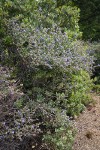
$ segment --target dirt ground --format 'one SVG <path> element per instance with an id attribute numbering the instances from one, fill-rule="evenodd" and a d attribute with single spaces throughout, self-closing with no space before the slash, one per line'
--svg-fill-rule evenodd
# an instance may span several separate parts
<path id="1" fill-rule="evenodd" d="M 92 96 L 94 100 L 95 104 L 94 105 L 90 104 L 86 110 L 76 119 L 76 123 L 77 133 L 75 139 L 74 145 L 73 146 L 73 150 L 100 150 L 100 96 L 98 96 L 94 94 L 92 95 L 94 96 Z"/>

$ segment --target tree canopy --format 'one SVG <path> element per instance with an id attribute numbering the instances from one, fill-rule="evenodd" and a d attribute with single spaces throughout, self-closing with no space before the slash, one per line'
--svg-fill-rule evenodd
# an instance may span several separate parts
<path id="1" fill-rule="evenodd" d="M 80 12 L 80 19 L 79 23 L 80 29 L 83 33 L 83 39 L 98 40 L 100 39 L 100 1 L 98 0 L 73 0 L 78 7 L 79 7 L 81 11 Z"/>

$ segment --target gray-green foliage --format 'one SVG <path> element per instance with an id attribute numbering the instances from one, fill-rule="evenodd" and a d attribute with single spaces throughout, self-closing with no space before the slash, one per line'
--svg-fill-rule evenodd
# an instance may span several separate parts
<path id="1" fill-rule="evenodd" d="M 89 76 L 91 73 L 93 63 L 93 59 L 87 51 L 88 47 L 82 42 L 77 40 L 79 33 L 78 21 L 79 13 L 78 15 L 79 10 L 73 6 L 72 2 L 62 3 L 57 5 L 54 0 L 48 1 L 30 1 L 32 0 L 24 1 L 12 1 L 1 1 L 3 2 L 0 8 L 0 16 L 2 19 L 0 22 L 2 27 L 0 32 L 4 34 L 0 40 L 2 44 L 1 55 L 2 60 L 7 60 L 7 64 L 13 67 L 14 72 L 14 76 L 23 84 L 23 90 L 28 96 L 30 101 L 24 103 L 24 99 L 20 99 L 15 102 L 15 106 L 21 110 L 16 110 L 11 126 L 8 125 L 7 129 L 9 129 L 6 133 L 7 138 L 19 139 L 24 141 L 24 137 L 28 138 L 32 136 L 31 148 L 34 147 L 34 149 L 42 146 L 43 149 L 64 150 L 70 150 L 73 140 L 74 133 L 71 125 L 67 115 L 71 116 L 78 115 L 83 109 L 87 102 L 86 99 L 88 100 L 88 93 L 90 92 L 92 83 Z M 49 7 L 48 10 L 49 14 L 46 14 L 47 10 L 44 4 Z M 12 15 L 12 9 L 15 12 Z M 37 140 L 33 140 L 35 136 Z M 18 7 L 20 3 L 20 7 L 16 8 Z M 39 23 L 41 23 L 41 27 Z M 16 11 L 14 10 L 19 9 Z"/>
<path id="2" fill-rule="evenodd" d="M 38 103 L 30 100 L 26 105 L 25 107 L 24 107 L 20 110 L 16 110 L 15 113 L 13 120 L 15 120 L 13 122 L 9 122 L 9 124 L 7 124 L 6 120 L 5 122 L 1 122 L 1 125 L 5 124 L 5 131 L 1 132 L 1 138 L 3 141 L 5 137 L 8 141 L 10 136 L 10 140 L 17 141 L 14 139 L 16 139 L 20 140 L 19 144 L 21 145 L 21 148 L 18 148 L 22 150 L 32 149 L 32 147 L 35 149 L 60 150 L 65 150 L 66 148 L 69 150 L 71 149 L 73 143 L 75 132 L 74 127 L 73 129 L 73 124 L 70 119 L 70 118 L 66 116 L 66 112 L 57 108 L 53 108 L 48 105 L 42 103 L 41 105 Z M 25 138 L 27 138 L 27 141 L 25 141 Z M 15 144 L 14 147 L 16 146 Z M 22 144 L 21 142 L 22 140 Z"/>
<path id="3" fill-rule="evenodd" d="M 89 90 L 90 92 L 92 82 L 89 77 L 89 73 L 91 73 L 92 69 L 93 60 L 92 56 L 90 57 L 88 52 L 87 51 L 88 48 L 87 45 L 80 41 L 72 42 L 68 37 L 66 33 L 62 33 L 60 28 L 56 27 L 55 25 L 52 29 L 48 28 L 35 29 L 29 28 L 23 28 L 14 22 L 12 22 L 12 32 L 15 41 L 17 45 L 17 49 L 14 50 L 16 54 L 17 62 L 15 69 L 17 74 L 16 73 L 17 76 L 23 84 L 24 91 L 32 98 L 34 98 L 37 102 L 38 98 L 42 102 L 48 103 L 53 106 L 57 106 L 72 111 L 72 110 L 69 105 L 73 105 L 77 107 L 76 103 L 79 105 L 76 112 L 76 107 L 73 113 L 71 113 L 71 115 L 78 114 L 83 109 L 85 102 L 85 98 L 82 101 L 83 97 L 86 97 L 87 97 Z M 71 97 L 73 91 L 75 95 L 76 93 L 76 100 Z M 71 102 L 69 104 L 69 98 Z M 83 94 L 85 96 L 82 96 L 82 92 Z M 69 113 L 69 111 L 66 112 Z M 75 86 L 77 85 L 78 87 Z M 71 98 L 73 99 L 72 101 Z"/>
<path id="4" fill-rule="evenodd" d="M 20 112 L 16 112 L 14 120 L 15 120 L 13 127 L 9 125 L 9 131 L 12 138 L 16 137 L 16 138 L 24 141 L 24 137 L 30 137 L 32 132 L 36 139 L 40 138 L 41 144 L 36 141 L 33 141 L 34 137 L 32 135 L 33 146 L 41 146 L 45 148 L 56 150 L 63 150 L 66 148 L 70 150 L 72 145 L 74 133 L 72 128 L 70 124 L 70 119 L 67 123 L 68 118 L 67 115 L 71 116 L 78 115 L 83 109 L 86 103 L 85 98 L 88 98 L 88 94 L 91 88 L 91 81 L 89 77 L 89 73 L 91 72 L 93 60 L 89 55 L 87 51 L 88 47 L 84 43 L 80 41 L 69 39 L 66 33 L 62 33 L 61 29 L 54 25 L 54 28 L 40 28 L 28 27 L 22 24 L 20 25 L 18 21 L 11 19 L 8 26 L 9 35 L 13 40 L 13 45 L 7 48 L 9 62 L 12 62 L 13 69 L 16 76 L 20 81 L 23 85 L 23 90 L 33 101 L 33 105 L 28 102 L 24 108 L 23 101 L 20 99 L 14 104 L 22 110 L 19 111 L 23 111 L 22 116 L 19 115 L 19 119 L 16 115 Z M 31 129 L 34 127 L 31 125 L 35 125 L 35 129 Z M 8 138 L 8 132 L 6 132 L 7 136 Z M 31 118 L 33 115 L 33 121 Z M 19 128 L 19 122 L 21 126 Z M 29 108 L 26 106 L 30 105 Z M 54 110 L 54 112 L 51 111 Z"/>

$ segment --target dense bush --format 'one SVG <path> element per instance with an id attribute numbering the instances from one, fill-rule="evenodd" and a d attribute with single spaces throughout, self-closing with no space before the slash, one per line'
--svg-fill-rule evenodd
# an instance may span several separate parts
<path id="1" fill-rule="evenodd" d="M 6 132 L 6 138 L 11 137 L 15 139 L 19 139 L 23 141 L 24 149 L 26 145 L 25 139 L 31 139 L 32 143 L 33 142 L 30 146 L 38 149 L 39 146 L 43 148 L 56 150 L 59 149 L 63 150 L 66 148 L 70 150 L 73 140 L 74 133 L 67 116 L 65 115 L 73 116 L 77 115 L 83 110 L 85 106 L 90 100 L 88 94 L 90 91 L 92 82 L 89 77 L 89 73 L 91 73 L 92 66 L 93 60 L 89 55 L 87 51 L 87 47 L 84 42 L 78 41 L 70 40 L 66 33 L 62 33 L 61 29 L 56 26 L 52 28 L 37 28 L 27 27 L 20 25 L 18 21 L 14 20 L 9 20 L 8 25 L 9 37 L 14 40 L 12 41 L 9 47 L 9 39 L 6 45 L 6 54 L 10 63 L 12 67 L 13 65 L 14 74 L 20 81 L 23 85 L 23 90 L 29 97 L 33 102 L 30 104 L 30 102 L 26 103 L 22 98 L 15 102 L 15 106 L 20 110 L 22 115 L 21 117 L 17 115 L 19 111 L 15 113 L 15 117 L 11 125 L 9 124 L 7 129 L 10 133 Z M 28 105 L 31 105 L 31 109 L 27 109 Z M 35 128 L 33 130 L 32 128 L 34 124 Z M 34 141 L 34 135 L 37 140 Z M 54 111 L 52 116 L 52 110 Z M 19 122 L 21 126 L 19 128 Z M 40 109 L 35 109 L 38 107 Z M 34 134 L 31 136 L 32 132 Z M 39 139 L 39 143 L 37 142 Z"/>
<path id="2" fill-rule="evenodd" d="M 90 45 L 91 49 L 91 55 L 94 55 L 95 59 L 94 66 L 93 75 L 96 79 L 95 84 L 100 84 L 100 46 L 99 42 L 95 42 Z"/>
<path id="3" fill-rule="evenodd" d="M 21 150 L 29 150 L 33 149 L 37 150 L 39 149 L 44 150 L 42 149 L 53 150 L 59 149 L 65 150 L 67 147 L 67 150 L 69 150 L 71 149 L 75 133 L 75 130 L 73 129 L 73 125 L 70 120 L 69 117 L 66 116 L 66 112 L 61 110 L 57 108 L 53 108 L 45 104 L 39 104 L 30 100 L 26 105 L 26 106 L 19 110 L 16 110 L 15 113 L 14 117 L 9 121 L 1 122 L 1 123 L 3 130 L 3 134 L 1 131 L 0 142 L 2 143 L 1 139 L 2 140 L 6 140 L 5 139 L 11 143 L 11 141 L 15 142 L 16 141 L 17 143 L 15 145 L 11 144 L 10 148 L 13 150 L 13 149 L 17 148 Z M 4 145 L 6 145 L 6 141 L 4 141 Z M 11 147 L 12 145 L 14 146 L 12 147 Z M 4 149 L 6 149 L 5 146 Z M 10 140 L 9 138 L 10 136 Z"/>
<path id="4" fill-rule="evenodd" d="M 90 77 L 94 79 L 94 84 L 95 82 L 93 89 L 95 91 L 98 93 L 100 92 L 100 46 L 99 42 L 92 42 L 94 43 L 90 43 L 90 47 L 91 53 L 90 53 L 92 57 L 93 55 L 95 59 L 94 62 L 93 73 L 94 74 Z"/>
<path id="5" fill-rule="evenodd" d="M 1 43 L 0 52 L 0 60 L 4 63 L 12 64 L 12 62 L 9 62 L 7 48 L 8 45 L 10 49 L 10 47 L 13 43 L 13 39 L 9 36 L 8 25 L 9 20 L 14 19 L 21 23 L 22 24 L 29 27 L 29 26 L 33 26 L 37 28 L 43 27 L 50 28 L 56 23 L 59 28 L 60 26 L 62 31 L 66 31 L 69 38 L 74 38 L 74 40 L 78 37 L 82 36 L 81 35 L 78 24 L 79 18 L 79 9 L 73 5 L 73 2 L 68 0 L 68 1 L 65 2 L 61 1 L 55 1 L 51 0 L 47 1 L 44 0 L 40 1 L 32 0 L 34 1 L 28 0 L 21 1 L 19 0 L 13 0 L 15 1 L 9 0 L 1 0 L 0 3 L 0 45 Z"/>
<path id="6" fill-rule="evenodd" d="M 93 57 L 89 55 L 88 46 L 84 42 L 76 40 L 79 34 L 80 36 L 78 24 L 79 10 L 73 6 L 72 2 L 68 2 L 67 4 L 58 4 L 56 10 L 55 10 L 56 5 L 51 1 L 35 1 L 31 2 L 30 0 L 25 3 L 15 0 L 14 2 L 10 1 L 2 1 L 2 7 L 0 7 L 1 12 L 0 17 L 3 19 L 0 21 L 1 25 L 2 35 L 0 40 L 1 46 L 1 61 L 7 64 L 8 66 L 13 68 L 13 76 L 16 77 L 23 86 L 23 92 L 29 97 L 26 101 L 24 97 L 19 99 L 13 104 L 17 109 L 12 119 L 11 123 L 3 123 L 6 133 L 3 129 L 2 136 L 5 132 L 4 138 L 10 138 L 16 141 L 22 140 L 23 149 L 28 149 L 27 146 L 31 149 L 35 149 L 62 150 L 70 150 L 73 140 L 74 132 L 69 117 L 73 117 L 81 112 L 91 99 L 89 93 L 91 89 L 92 85 L 92 81 L 90 78 L 90 74 L 92 73 Z M 49 7 L 48 10 L 50 14 L 46 15 L 47 10 L 46 9 L 45 4 Z M 65 12 L 67 14 L 63 21 L 63 19 Z M 12 9 L 15 12 L 12 15 Z M 31 143 L 29 147 L 27 142 Z M 35 8 L 34 11 L 29 11 L 34 9 L 31 7 Z M 16 8 L 20 3 L 20 7 Z M 38 12 L 41 11 L 41 16 Z M 54 17 L 55 11 L 56 11 L 56 15 Z M 38 7 L 41 6 L 42 10 Z M 45 17 L 45 23 L 43 21 Z M 56 17 L 57 23 L 55 20 Z"/>
<path id="7" fill-rule="evenodd" d="M 51 29 L 47 28 L 36 29 L 24 28 L 20 27 L 17 23 L 13 22 L 10 24 L 10 28 L 9 30 L 12 32 L 12 36 L 16 45 L 15 44 L 14 49 L 10 47 L 10 60 L 12 55 L 16 55 L 14 57 L 15 68 L 15 72 L 20 81 L 23 83 L 24 92 L 26 92 L 30 97 L 36 101 L 38 101 L 38 99 L 43 102 L 48 103 L 53 106 L 57 106 L 64 109 L 68 109 L 68 104 L 71 97 L 72 93 L 81 92 L 81 94 L 74 103 L 79 103 L 81 108 L 82 107 L 81 105 L 85 103 L 83 99 L 82 92 L 85 97 L 90 90 L 91 85 L 91 81 L 89 77 L 89 73 L 91 72 L 93 60 L 86 51 L 87 47 L 84 43 L 78 41 L 73 43 L 71 39 L 70 41 L 66 33 L 62 33 L 60 29 L 55 26 Z M 78 110 L 73 112 L 77 114 Z M 79 109 L 79 113 L 81 109 L 80 107 Z M 11 31 L 11 27 L 13 30 Z M 80 84 L 76 86 L 76 84 Z M 77 100 L 80 99 L 79 101 Z"/>
<path id="8" fill-rule="evenodd" d="M 70 114 L 74 116 L 75 115 L 79 115 L 79 113 L 83 111 L 85 106 L 91 101 L 90 92 L 89 94 L 90 88 L 91 90 L 93 86 L 92 79 L 91 81 L 89 75 L 86 71 L 82 70 L 78 72 L 77 73 L 72 75 L 72 92 L 68 101 L 67 108 L 68 106 L 68 114 Z"/>
<path id="9" fill-rule="evenodd" d="M 73 2 L 68 0 L 68 1 L 65 2 L 61 1 L 54 1 L 52 0 L 48 1 L 42 0 L 44 1 L 39 1 L 33 0 L 35 1 L 28 0 L 24 0 L 24 2 L 19 0 L 18 1 L 14 0 L 15 1 L 9 0 L 1 0 L 0 3 L 0 41 L 1 45 L 0 50 L 0 60 L 4 63 L 6 62 L 11 64 L 13 64 L 9 62 L 7 49 L 8 45 L 11 50 L 10 46 L 13 45 L 13 40 L 9 35 L 8 27 L 8 23 L 11 19 L 15 19 L 16 20 L 24 26 L 24 25 L 29 27 L 30 26 L 34 27 L 39 28 L 43 27 L 50 28 L 55 24 L 57 24 L 58 27 L 61 27 L 62 32 L 66 31 L 69 38 L 73 37 L 74 41 L 76 38 L 81 36 L 81 32 L 80 34 L 78 23 L 79 19 L 79 10 L 78 8 L 74 6 Z M 48 8 L 48 12 L 47 14 L 47 10 Z"/>

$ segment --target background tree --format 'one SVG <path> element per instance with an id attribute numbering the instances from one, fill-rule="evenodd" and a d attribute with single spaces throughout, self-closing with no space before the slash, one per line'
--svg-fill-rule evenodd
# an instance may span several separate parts
<path id="1" fill-rule="evenodd" d="M 83 39 L 87 40 L 88 39 L 95 40 L 99 40 L 100 38 L 100 1 L 98 0 L 79 0 L 81 1 L 77 0 L 73 0 L 78 7 L 79 7 L 81 11 L 80 12 L 80 19 L 79 23 L 80 29 L 83 33 Z"/>

